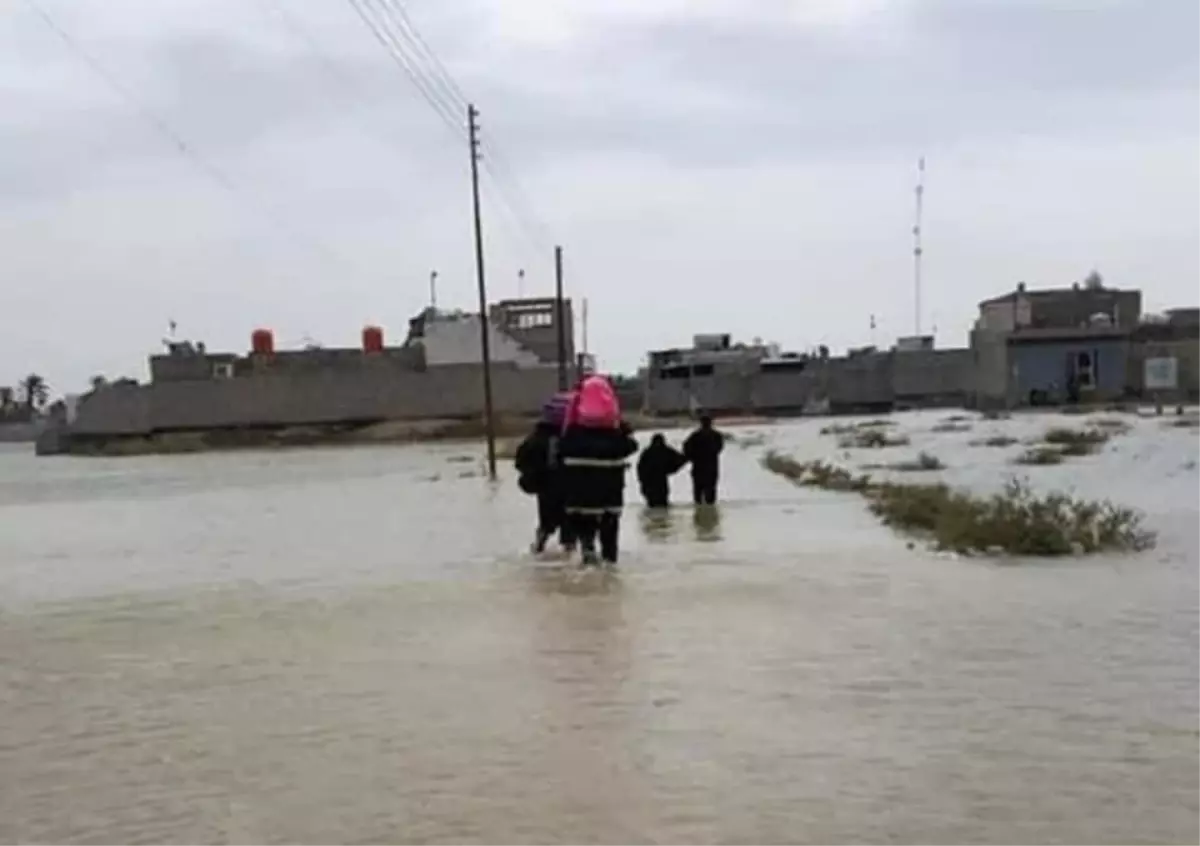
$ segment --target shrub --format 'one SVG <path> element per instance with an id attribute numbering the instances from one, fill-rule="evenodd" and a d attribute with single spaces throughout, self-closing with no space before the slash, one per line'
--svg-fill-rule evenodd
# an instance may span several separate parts
<path id="1" fill-rule="evenodd" d="M 904 472 L 921 472 L 936 471 L 945 469 L 945 464 L 936 456 L 922 450 L 914 460 L 903 461 L 888 465 L 868 465 L 868 469 L 883 469 Z"/>
<path id="2" fill-rule="evenodd" d="M 1014 460 L 1016 464 L 1031 466 L 1058 465 L 1064 461 L 1064 450 L 1058 447 L 1048 446 L 1038 446 L 1025 451 Z"/>
<path id="3" fill-rule="evenodd" d="M 1045 443 L 1061 447 L 1065 455 L 1086 455 L 1096 451 L 1099 447 L 1108 441 L 1110 436 L 1108 432 L 1095 428 L 1077 430 L 1064 427 L 1058 427 L 1047 430 L 1043 437 Z"/>
<path id="4" fill-rule="evenodd" d="M 820 461 L 804 463 L 771 451 L 763 460 L 765 467 L 799 484 L 860 493 L 867 499 L 872 513 L 897 530 L 929 537 L 937 547 L 964 553 L 1006 553 L 1029 556 L 1056 556 L 1116 550 L 1141 550 L 1154 545 L 1154 534 L 1143 528 L 1141 518 L 1135 511 L 1107 503 L 1078 499 L 1059 493 L 1037 496 L 1024 483 L 1012 479 L 1001 492 L 987 497 L 954 490 L 944 484 L 873 483 L 868 475 L 856 477 L 844 469 Z"/>
<path id="5" fill-rule="evenodd" d="M 903 435 L 891 435 L 877 428 L 861 428 L 842 436 L 839 440 L 839 447 L 843 449 L 860 448 L 880 448 L 902 446 L 908 445 L 910 441 L 908 437 Z"/>
<path id="6" fill-rule="evenodd" d="M 1001 448 L 1010 446 L 1018 443 L 1018 439 L 1009 435 L 997 434 L 988 437 L 980 441 L 973 441 L 972 446 L 981 446 Z"/>
<path id="7" fill-rule="evenodd" d="M 969 423 L 958 422 L 951 420 L 947 420 L 934 426 L 931 431 L 935 433 L 954 433 L 971 431 L 973 427 Z"/>

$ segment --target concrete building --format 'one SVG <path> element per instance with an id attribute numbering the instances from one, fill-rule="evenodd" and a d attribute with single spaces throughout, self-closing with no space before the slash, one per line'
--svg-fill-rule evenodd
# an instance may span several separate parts
<path id="1" fill-rule="evenodd" d="M 717 413 L 746 413 L 753 410 L 754 378 L 760 371 L 762 361 L 770 356 L 772 351 L 769 347 L 758 343 L 750 345 L 734 344 L 728 333 L 694 335 L 692 347 L 660 350 L 649 352 L 644 385 L 644 408 L 648 413 L 665 414 L 689 413 L 702 409 Z"/>
<path id="2" fill-rule="evenodd" d="M 718 413 L 779 414 L 862 412 L 886 411 L 896 406 L 963 405 L 970 391 L 971 355 L 969 350 L 934 350 L 931 339 L 921 338 L 902 349 L 880 351 L 869 347 L 841 357 L 792 353 L 781 354 L 776 345 L 733 345 L 728 335 L 698 336 L 692 348 L 667 350 L 650 353 L 645 386 L 645 411 L 656 414 L 682 414 L 701 408 Z"/>
<path id="3" fill-rule="evenodd" d="M 1030 290 L 1021 282 L 1013 291 L 981 302 L 975 330 L 994 333 L 1007 333 L 1025 329 L 1062 328 L 1079 328 L 1093 325 L 1099 315 L 1103 315 L 1112 326 L 1131 330 L 1140 322 L 1142 297 L 1140 290 L 1122 290 L 1098 287 L 1098 276 L 1088 285 L 1076 285 L 1066 288 Z"/>
<path id="4" fill-rule="evenodd" d="M 1011 292 L 982 301 L 971 337 L 973 357 L 975 403 L 982 407 L 1012 407 L 1024 405 L 1059 404 L 1070 400 L 1091 401 L 1118 399 L 1126 393 L 1130 335 L 1141 319 L 1141 291 L 1104 288 L 1095 274 L 1087 284 L 1055 289 L 1029 290 L 1022 282 Z"/>
<path id="5" fill-rule="evenodd" d="M 149 357 L 150 383 L 114 384 L 84 395 L 68 428 L 72 437 L 139 435 L 177 431 L 336 424 L 357 425 L 393 420 L 477 418 L 483 411 L 478 315 L 426 311 L 411 321 L 409 335 L 401 346 L 386 346 L 379 328 L 366 328 L 362 348 L 275 350 L 269 332 L 257 331 L 249 354 L 209 352 L 203 344 L 173 343 L 164 354 Z M 551 348 L 544 343 L 545 321 L 526 329 L 532 348 L 508 331 L 507 317 L 520 309 L 521 301 L 511 301 L 490 311 L 493 393 L 496 410 L 503 414 L 533 414 L 557 387 L 557 343 Z M 564 333 L 568 352 L 574 351 L 571 327 L 566 323 Z M 532 311 L 544 310 L 545 301 L 534 301 Z M 557 338 L 557 327 L 552 321 L 548 328 Z"/>

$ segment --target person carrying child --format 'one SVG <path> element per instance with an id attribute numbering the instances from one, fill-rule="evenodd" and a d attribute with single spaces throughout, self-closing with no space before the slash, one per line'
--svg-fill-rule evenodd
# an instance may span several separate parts
<path id="1" fill-rule="evenodd" d="M 625 478 L 629 457 L 639 450 L 630 428 L 622 419 L 619 403 L 610 382 L 602 376 L 592 375 L 584 378 L 568 409 L 559 446 L 565 511 L 578 540 L 585 565 L 595 565 L 598 559 L 614 565 L 618 560 L 620 520 L 623 507 Z M 598 557 L 596 549 L 597 538 L 600 548 Z"/>

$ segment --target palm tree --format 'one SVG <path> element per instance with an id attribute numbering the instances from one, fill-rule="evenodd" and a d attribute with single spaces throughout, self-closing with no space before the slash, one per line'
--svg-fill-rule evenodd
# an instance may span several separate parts
<path id="1" fill-rule="evenodd" d="M 31 373 L 22 380 L 21 384 L 26 408 L 30 411 L 44 407 L 49 397 L 49 388 L 43 377 L 35 373 Z"/>

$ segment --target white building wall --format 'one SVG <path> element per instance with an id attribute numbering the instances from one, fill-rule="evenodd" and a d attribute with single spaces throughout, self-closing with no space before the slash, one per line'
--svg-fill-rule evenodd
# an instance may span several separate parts
<path id="1" fill-rule="evenodd" d="M 478 315 L 463 315 L 427 321 L 421 342 L 424 348 L 427 366 L 479 363 L 482 359 Z M 535 366 L 540 364 L 536 355 L 523 347 L 511 337 L 489 324 L 489 342 L 491 359 L 495 362 L 511 362 L 521 366 Z"/>

